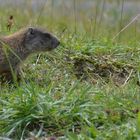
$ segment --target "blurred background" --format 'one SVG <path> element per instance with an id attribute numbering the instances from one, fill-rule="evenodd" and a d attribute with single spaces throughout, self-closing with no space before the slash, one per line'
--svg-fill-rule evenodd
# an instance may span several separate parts
<path id="1" fill-rule="evenodd" d="M 105 36 L 109 38 L 112 36 L 114 36 L 122 29 L 133 20 L 133 18 L 137 16 L 140 12 L 140 0 L 4 0 L 0 0 L 0 10 L 3 12 L 0 12 L 1 27 L 0 30 L 5 29 L 5 24 L 8 16 L 13 15 L 15 24 L 13 30 L 23 27 L 31 25 L 38 25 L 46 27 L 50 30 L 54 30 L 60 32 L 65 32 L 63 31 L 87 34 L 93 37 L 103 37 Z M 121 35 L 122 40 L 128 40 L 128 38 L 137 39 L 140 31 L 139 26 L 140 28 L 139 18 L 137 18 Z"/>

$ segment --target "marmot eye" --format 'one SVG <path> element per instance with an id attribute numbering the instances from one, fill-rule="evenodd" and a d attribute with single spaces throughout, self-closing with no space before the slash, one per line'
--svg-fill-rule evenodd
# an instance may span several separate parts
<path id="1" fill-rule="evenodd" d="M 51 37 L 51 35 L 47 33 L 45 35 L 49 40 Z"/>

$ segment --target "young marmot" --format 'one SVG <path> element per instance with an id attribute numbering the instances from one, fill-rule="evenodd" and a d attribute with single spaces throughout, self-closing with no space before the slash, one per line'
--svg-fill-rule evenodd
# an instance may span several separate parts
<path id="1" fill-rule="evenodd" d="M 51 34 L 43 30 L 36 28 L 29 27 L 29 28 L 24 29 L 11 35 L 3 37 L 0 38 L 0 75 L 2 78 L 3 76 L 6 81 L 11 81 L 13 78 L 13 71 L 17 78 L 19 79 L 20 73 L 20 69 L 19 67 L 22 61 L 24 61 L 29 55 L 33 53 L 40 52 L 50 51 L 56 48 L 60 43 L 56 37 L 55 37 Z"/>

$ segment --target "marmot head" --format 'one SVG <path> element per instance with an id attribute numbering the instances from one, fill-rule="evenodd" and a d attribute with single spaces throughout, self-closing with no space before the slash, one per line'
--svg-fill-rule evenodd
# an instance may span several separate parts
<path id="1" fill-rule="evenodd" d="M 30 52 L 46 51 L 50 51 L 56 48 L 60 43 L 58 39 L 50 33 L 47 32 L 37 28 L 30 27 L 26 30 L 24 40 L 24 44 L 27 50 L 32 51 Z"/>

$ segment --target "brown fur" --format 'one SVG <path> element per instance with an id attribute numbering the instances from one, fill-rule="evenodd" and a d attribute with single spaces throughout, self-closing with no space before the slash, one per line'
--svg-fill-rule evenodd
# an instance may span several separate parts
<path id="1" fill-rule="evenodd" d="M 59 45 L 59 41 L 54 36 L 47 32 L 44 32 L 44 31 L 37 28 L 28 28 L 24 29 L 11 35 L 3 37 L 0 38 L 0 75 L 5 79 L 9 81 L 10 80 L 12 80 L 11 66 L 18 78 L 19 76 L 19 67 L 22 61 L 23 61 L 31 54 L 35 52 L 45 51 L 49 51 L 55 48 Z"/>

